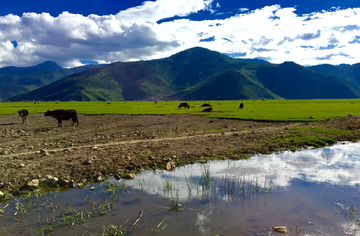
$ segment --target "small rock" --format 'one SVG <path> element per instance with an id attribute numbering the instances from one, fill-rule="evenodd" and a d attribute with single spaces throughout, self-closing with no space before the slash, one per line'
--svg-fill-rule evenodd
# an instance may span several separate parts
<path id="1" fill-rule="evenodd" d="M 29 182 L 28 183 L 29 187 L 30 186 L 38 187 L 38 186 L 40 182 L 40 180 L 38 179 L 34 179 Z"/>
<path id="2" fill-rule="evenodd" d="M 26 184 L 21 187 L 20 190 L 30 190 L 38 187 L 40 182 L 39 179 L 34 179 L 30 181 Z"/>
<path id="3" fill-rule="evenodd" d="M 173 170 L 176 166 L 174 161 L 169 161 L 166 165 L 166 170 L 168 171 Z"/>
<path id="4" fill-rule="evenodd" d="M 281 233 L 286 233 L 287 231 L 286 227 L 284 226 L 279 226 L 275 227 L 271 227 L 273 231 Z"/>
<path id="5" fill-rule="evenodd" d="M 283 129 L 285 130 L 289 130 L 289 127 L 287 126 Z"/>
<path id="6" fill-rule="evenodd" d="M 47 156 L 50 154 L 44 149 L 40 149 L 40 154 L 43 156 Z"/>
<path id="7" fill-rule="evenodd" d="M 126 179 L 133 179 L 137 176 L 133 173 L 129 173 L 123 177 Z"/>
<path id="8" fill-rule="evenodd" d="M 354 116 L 351 112 L 350 114 L 349 112 L 348 117 L 353 117 Z"/>
<path id="9" fill-rule="evenodd" d="M 91 190 L 95 190 L 95 187 L 93 186 L 89 189 Z"/>
<path id="10" fill-rule="evenodd" d="M 90 149 L 94 150 L 98 150 L 98 146 L 94 146 Z"/>
<path id="11" fill-rule="evenodd" d="M 74 183 L 73 186 L 73 188 L 80 188 L 84 185 L 81 183 Z"/>
<path id="12" fill-rule="evenodd" d="M 62 187 L 67 186 L 71 187 L 70 186 L 70 181 L 68 180 L 63 179 L 59 179 L 57 182 L 58 185 Z"/>
<path id="13" fill-rule="evenodd" d="M 83 164 L 88 165 L 92 164 L 93 163 L 95 158 L 93 157 L 89 157 L 91 158 L 87 158 Z"/>
<path id="14" fill-rule="evenodd" d="M 58 178 L 56 177 L 54 177 L 50 175 L 46 175 L 42 180 L 46 182 L 46 184 L 50 185 L 58 181 Z"/>
<path id="15" fill-rule="evenodd" d="M 25 167 L 25 164 L 20 164 L 19 166 L 20 168 Z"/>
<path id="16" fill-rule="evenodd" d="M 0 193 L 0 197 L 4 196 L 5 195 L 1 190 Z"/>

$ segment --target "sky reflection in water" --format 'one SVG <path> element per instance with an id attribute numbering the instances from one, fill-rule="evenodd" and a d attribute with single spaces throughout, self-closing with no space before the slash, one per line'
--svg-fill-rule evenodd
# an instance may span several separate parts
<path id="1" fill-rule="evenodd" d="M 314 235 L 360 235 L 356 230 L 359 226 L 347 218 L 346 207 L 356 207 L 360 202 L 360 143 L 344 143 L 320 149 L 309 149 L 296 152 L 287 152 L 268 155 L 255 155 L 248 160 L 232 161 L 216 161 L 205 164 L 197 164 L 178 168 L 172 172 L 165 171 L 157 174 L 150 172 L 145 172 L 127 183 L 136 189 L 141 186 L 140 182 L 146 183 L 149 187 L 142 190 L 148 193 L 173 198 L 175 193 L 165 195 L 164 186 L 170 183 L 175 190 L 180 202 L 196 201 L 196 199 L 207 202 L 206 207 L 200 205 L 201 211 L 197 211 L 197 217 L 195 224 L 198 228 L 198 232 L 203 235 L 213 235 L 212 226 L 227 224 L 219 219 L 219 215 L 228 222 L 233 221 L 228 227 L 234 231 L 225 231 L 229 235 L 240 233 L 248 235 L 257 235 L 257 229 L 263 229 L 275 224 L 284 224 L 291 227 L 293 233 L 297 225 L 303 230 L 303 234 Z M 210 188 L 204 191 L 204 186 L 201 182 L 206 168 L 210 169 Z M 249 188 L 255 188 L 255 184 L 260 187 L 257 193 L 248 193 Z M 236 184 L 234 192 L 229 192 L 231 185 L 234 181 Z M 231 213 L 227 210 L 229 201 L 233 206 Z M 245 194 L 240 192 L 245 185 Z M 262 191 L 265 186 L 265 192 Z"/>
<path id="2" fill-rule="evenodd" d="M 227 177 L 241 177 L 246 176 L 247 180 L 253 180 L 257 179 L 260 186 L 264 186 L 265 181 L 271 182 L 272 189 L 283 188 L 291 186 L 293 180 L 296 179 L 312 183 L 325 183 L 342 186 L 358 186 L 360 182 L 360 143 L 347 143 L 346 145 L 340 144 L 320 149 L 309 149 L 298 152 L 292 152 L 276 153 L 269 155 L 257 155 L 252 157 L 248 160 L 232 161 L 216 161 L 205 164 L 197 164 L 178 168 L 172 172 L 165 171 L 160 174 L 154 174 L 151 172 L 145 172 L 137 177 L 138 178 L 127 183 L 136 188 L 140 179 L 146 180 L 152 186 L 163 186 L 165 179 L 170 179 L 176 182 L 177 188 L 186 190 L 188 186 L 186 182 L 185 176 L 189 177 L 191 176 L 201 178 L 204 166 L 209 165 L 211 179 Z M 181 191 L 181 198 L 189 197 L 186 191 Z M 150 194 L 159 194 L 156 188 L 151 188 Z"/>

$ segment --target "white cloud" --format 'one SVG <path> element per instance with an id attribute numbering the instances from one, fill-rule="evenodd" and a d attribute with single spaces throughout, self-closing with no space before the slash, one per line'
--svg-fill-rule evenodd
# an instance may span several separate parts
<path id="1" fill-rule="evenodd" d="M 154 22 L 159 21 L 159 20 L 176 16 L 180 16 L 184 17 L 201 10 L 211 10 L 211 4 L 213 0 L 158 0 L 154 2 L 150 1 L 143 2 L 143 5 L 125 10 L 118 13 L 116 16 L 120 21 L 137 21 L 141 20 L 145 21 Z"/>
<path id="2" fill-rule="evenodd" d="M 245 9 L 240 9 L 241 13 L 222 20 L 214 20 L 192 21 L 185 17 L 203 10 L 213 12 L 211 8 L 213 0 L 158 0 L 154 2 L 144 2 L 141 6 L 130 8 L 115 15 L 98 16 L 93 14 L 86 17 L 81 15 L 64 12 L 55 18 L 48 14 L 24 13 L 21 17 L 9 14 L 0 18 L 0 67 L 13 65 L 18 66 L 30 66 L 48 60 L 52 60 L 65 67 L 78 66 L 81 60 L 102 60 L 107 62 L 141 60 L 146 60 L 166 57 L 185 49 L 196 46 L 200 46 L 225 53 L 246 53 L 246 58 L 267 58 L 274 63 L 289 61 L 307 65 L 323 63 L 335 64 L 360 62 L 359 56 L 356 52 L 359 45 L 360 27 L 360 8 L 346 9 L 333 9 L 329 12 L 323 11 L 300 16 L 295 14 L 296 8 L 282 8 L 278 5 L 268 6 L 252 11 Z M 182 15 L 183 19 L 161 22 L 157 21 L 169 18 Z M 213 41 L 199 41 L 215 36 Z M 17 48 L 14 47 L 11 41 L 17 41 Z"/>
<path id="3" fill-rule="evenodd" d="M 240 8 L 239 11 L 241 12 L 245 12 L 250 10 L 247 8 Z"/>

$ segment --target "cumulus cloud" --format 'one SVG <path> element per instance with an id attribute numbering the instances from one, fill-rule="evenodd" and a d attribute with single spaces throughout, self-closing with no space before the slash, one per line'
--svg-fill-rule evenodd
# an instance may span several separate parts
<path id="1" fill-rule="evenodd" d="M 197 14 L 201 11 L 208 11 L 216 17 L 212 5 L 216 7 L 213 0 L 159 0 L 152 2 L 148 1 L 139 6 L 122 11 L 115 15 L 92 15 L 86 16 L 64 12 L 55 18 L 47 13 L 38 14 L 34 13 L 24 13 L 21 17 L 9 14 L 0 18 L 0 67 L 13 65 L 18 66 L 30 66 L 48 60 L 54 61 L 65 67 L 81 65 L 81 61 L 86 60 L 110 62 L 121 61 L 147 60 L 166 57 L 180 51 L 196 46 L 201 46 L 224 53 L 244 55 L 248 58 L 267 58 L 274 63 L 289 61 L 307 65 L 323 63 L 337 64 L 344 63 L 352 64 L 360 61 L 360 57 L 356 54 L 359 41 L 360 27 L 360 8 L 315 12 L 307 15 L 297 15 L 295 7 L 283 8 L 279 5 L 267 6 L 263 8 L 251 11 L 240 7 L 240 12 L 226 19 L 195 21 L 185 18 L 193 13 Z M 183 18 L 174 20 L 170 18 L 176 16 Z M 327 47 L 334 44 L 332 48 Z"/>

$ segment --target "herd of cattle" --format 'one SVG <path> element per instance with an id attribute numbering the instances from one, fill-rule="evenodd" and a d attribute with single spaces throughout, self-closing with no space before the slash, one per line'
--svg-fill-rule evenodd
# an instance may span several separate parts
<path id="1" fill-rule="evenodd" d="M 78 127 L 79 124 L 77 111 L 75 110 L 70 110 L 58 109 L 58 110 L 51 111 L 53 110 L 49 110 L 43 115 L 54 117 L 58 122 L 58 127 L 62 127 L 62 120 L 70 120 L 71 118 L 72 122 L 73 120 L 72 127 L 76 122 Z M 22 118 L 22 123 L 25 123 L 26 119 L 29 114 L 28 110 L 24 109 L 18 111 L 19 116 Z M 211 112 L 212 108 L 210 104 L 205 103 L 201 106 L 204 107 L 208 107 L 203 110 L 203 112 Z M 179 109 L 183 107 L 189 109 L 190 105 L 186 102 L 182 102 L 178 107 Z M 240 102 L 239 109 L 243 109 L 245 104 L 241 103 Z"/>
<path id="2" fill-rule="evenodd" d="M 205 103 L 200 107 L 209 107 L 207 108 L 206 108 L 202 111 L 205 112 L 211 112 L 213 109 L 210 104 L 206 103 Z M 188 108 L 189 110 L 190 106 L 188 103 L 184 102 L 182 102 L 178 107 L 179 109 L 183 107 L 186 108 Z M 240 103 L 239 108 L 239 109 L 243 109 L 244 108 L 244 104 L 242 103 Z"/>
<path id="3" fill-rule="evenodd" d="M 78 115 L 76 110 L 68 110 L 61 109 L 57 110 L 53 110 L 55 111 L 49 110 L 43 115 L 54 117 L 58 122 L 58 127 L 62 127 L 62 120 L 70 120 L 70 118 L 73 122 L 72 125 L 73 127 L 74 123 L 77 123 L 77 127 L 79 124 L 78 119 Z M 28 110 L 24 109 L 18 111 L 19 116 L 21 116 L 23 121 L 24 124 L 26 119 L 26 118 L 29 114 Z"/>

